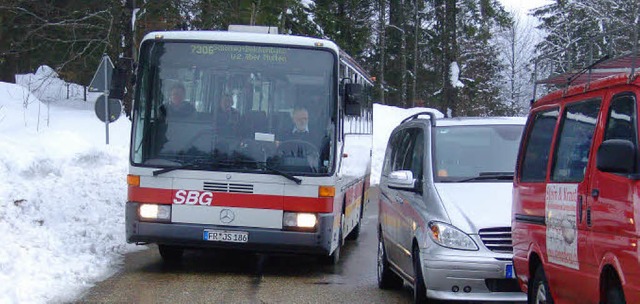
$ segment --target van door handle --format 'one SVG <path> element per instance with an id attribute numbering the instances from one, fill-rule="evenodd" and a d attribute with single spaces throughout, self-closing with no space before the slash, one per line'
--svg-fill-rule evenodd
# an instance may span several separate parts
<path id="1" fill-rule="evenodd" d="M 403 202 L 403 201 L 402 197 L 401 197 L 397 195 L 395 197 L 395 201 L 400 204 L 404 203 Z"/>
<path id="2" fill-rule="evenodd" d="M 581 194 L 580 196 L 579 194 L 577 203 L 578 205 L 579 223 L 582 223 L 583 205 L 582 207 L 583 200 Z"/>
<path id="3" fill-rule="evenodd" d="M 591 195 L 593 198 L 597 198 L 599 195 L 599 189 L 592 189 Z"/>

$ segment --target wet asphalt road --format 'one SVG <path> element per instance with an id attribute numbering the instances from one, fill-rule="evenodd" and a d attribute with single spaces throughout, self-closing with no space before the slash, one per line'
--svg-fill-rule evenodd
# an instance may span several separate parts
<path id="1" fill-rule="evenodd" d="M 400 290 L 381 290 L 377 288 L 376 269 L 377 241 L 376 229 L 378 208 L 376 196 L 372 194 L 372 200 L 366 209 L 360 238 L 356 241 L 347 241 L 341 252 L 341 259 L 338 265 L 332 266 L 321 265 L 316 258 L 308 256 L 260 256 L 248 253 L 204 251 L 200 250 L 186 251 L 183 263 L 178 266 L 167 266 L 163 263 L 155 245 L 146 250 L 125 255 L 123 268 L 114 275 L 89 290 L 77 303 L 412 303 L 412 289 L 406 285 Z"/>

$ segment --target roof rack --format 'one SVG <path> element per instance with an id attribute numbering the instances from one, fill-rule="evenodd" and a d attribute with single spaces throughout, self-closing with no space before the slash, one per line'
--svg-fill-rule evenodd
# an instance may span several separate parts
<path id="1" fill-rule="evenodd" d="M 421 115 L 428 115 L 429 117 L 431 126 L 434 127 L 435 125 L 436 118 L 435 113 L 426 111 L 424 111 L 412 115 L 402 120 L 400 124 L 402 124 L 406 122 L 411 120 L 416 119 Z"/>
<path id="2" fill-rule="evenodd" d="M 531 104 L 535 103 L 538 85 L 553 85 L 559 87 L 564 87 L 565 93 L 569 86 L 586 84 L 587 89 L 591 82 L 600 79 L 615 75 L 623 74 L 628 74 L 628 81 L 632 81 L 636 71 L 639 67 L 640 59 L 638 52 L 638 22 L 634 24 L 619 28 L 609 32 L 593 36 L 589 38 L 589 65 L 582 69 L 551 76 L 545 79 L 537 80 L 538 66 L 541 61 L 556 57 L 560 54 L 564 52 L 570 51 L 571 46 L 568 46 L 558 51 L 536 58 L 534 62 L 534 72 L 533 76 L 534 80 L 533 98 Z M 614 56 L 608 54 L 601 58 L 594 61 L 593 56 L 593 50 L 595 41 L 617 33 L 625 31 L 632 33 L 633 45 L 633 51 Z"/>

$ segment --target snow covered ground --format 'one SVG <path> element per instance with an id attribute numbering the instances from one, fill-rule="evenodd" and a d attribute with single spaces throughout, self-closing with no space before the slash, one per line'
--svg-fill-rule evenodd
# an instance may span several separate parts
<path id="1" fill-rule="evenodd" d="M 43 303 L 71 301 L 92 285 L 117 271 L 125 253 L 143 248 L 125 243 L 124 206 L 126 198 L 126 183 L 130 121 L 124 115 L 110 126 L 110 145 L 105 145 L 105 125 L 96 118 L 93 108 L 94 102 L 99 94 L 89 94 L 87 102 L 83 101 L 82 87 L 59 80 L 50 68 L 43 67 L 34 74 L 16 76 L 19 85 L 0 82 L 0 244 L 0 303 Z M 404 109 L 374 104 L 374 145 L 371 184 L 378 184 L 384 150 L 391 130 L 404 118 L 425 108 Z"/>
<path id="2" fill-rule="evenodd" d="M 115 269 L 124 253 L 135 250 L 135 246 L 126 244 L 124 233 L 124 203 L 126 199 L 127 149 L 130 124 L 127 118 L 123 118 L 110 125 L 111 137 L 109 146 L 105 145 L 105 125 L 94 116 L 93 102 L 83 102 L 81 94 L 73 94 L 66 100 L 66 85 L 60 79 L 43 77 L 50 71 L 41 68 L 36 75 L 25 75 L 17 80 L 25 86 L 0 82 L 0 244 L 0 303 L 39 303 L 68 301 L 96 281 L 106 277 Z M 31 87 L 38 96 L 30 93 L 25 87 Z M 90 96 L 94 101 L 97 95 Z"/>

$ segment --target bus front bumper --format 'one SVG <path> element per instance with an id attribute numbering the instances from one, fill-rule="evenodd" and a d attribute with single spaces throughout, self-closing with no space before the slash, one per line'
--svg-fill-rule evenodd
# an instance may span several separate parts
<path id="1" fill-rule="evenodd" d="M 313 232 L 309 232 L 275 229 L 196 224 L 141 221 L 138 217 L 138 204 L 129 202 L 126 206 L 126 238 L 128 243 L 152 243 L 179 246 L 186 248 L 217 248 L 272 253 L 296 253 L 320 255 L 328 255 L 331 246 L 333 222 L 333 214 L 318 214 L 318 220 L 317 229 Z M 248 242 L 244 243 L 209 241 L 203 239 L 204 229 L 238 232 L 248 232 Z"/>

